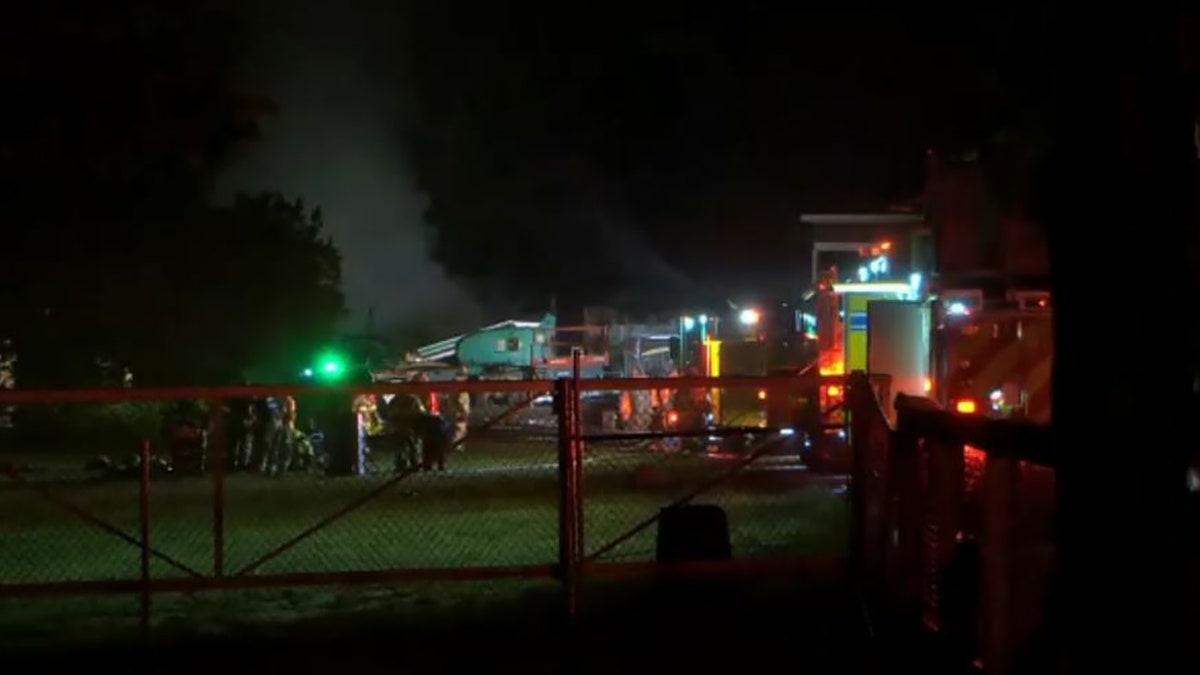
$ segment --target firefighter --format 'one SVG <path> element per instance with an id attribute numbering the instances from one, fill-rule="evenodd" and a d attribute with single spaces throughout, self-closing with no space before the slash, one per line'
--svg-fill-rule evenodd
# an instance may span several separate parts
<path id="1" fill-rule="evenodd" d="M 205 466 L 207 443 L 207 429 L 202 419 L 203 415 L 194 404 L 188 401 L 177 401 L 168 417 L 164 436 L 168 444 L 171 465 L 176 471 L 190 473 L 203 473 Z"/>
<path id="2" fill-rule="evenodd" d="M 377 435 L 383 431 L 383 423 L 379 413 L 375 397 L 370 394 L 360 394 L 354 399 L 353 408 L 356 413 L 361 416 L 367 434 L 372 436 Z"/>
<path id="3" fill-rule="evenodd" d="M 633 409 L 632 392 L 627 390 L 620 392 L 618 406 L 618 412 L 620 427 L 625 430 L 633 429 Z"/>
<path id="4" fill-rule="evenodd" d="M 662 432 L 678 428 L 678 422 L 671 423 L 672 416 L 677 417 L 675 407 L 678 397 L 675 388 L 668 387 L 653 391 L 653 397 L 654 413 L 652 427 L 654 431 Z M 682 440 L 677 437 L 664 437 L 651 443 L 651 450 L 663 452 L 674 452 L 680 450 Z M 673 368 L 667 373 L 667 378 L 679 378 L 679 372 Z"/>
<path id="5" fill-rule="evenodd" d="M 395 446 L 394 467 L 397 472 L 421 469 L 424 464 L 422 430 L 430 423 L 423 418 L 434 417 L 441 420 L 435 408 L 426 408 L 426 400 L 435 405 L 437 401 L 436 393 L 431 392 L 427 394 L 419 393 L 397 394 L 388 404 L 386 410 L 388 424 Z M 429 382 L 427 373 L 418 373 L 413 377 L 412 382 L 422 383 Z"/>
<path id="6" fill-rule="evenodd" d="M 254 450 L 255 431 L 256 425 L 254 401 L 236 400 L 230 405 L 230 413 L 231 423 L 229 427 L 227 446 L 232 449 L 231 456 L 233 470 L 248 470 L 251 466 Z"/>
<path id="7" fill-rule="evenodd" d="M 682 431 L 693 432 L 703 430 L 708 424 L 708 417 L 711 410 L 711 403 L 709 399 L 709 391 L 701 386 L 680 390 L 675 398 L 675 409 L 678 414 L 678 428 Z M 688 368 L 685 374 L 689 377 L 701 377 L 702 375 L 698 368 Z M 686 445 L 695 446 L 695 442 Z"/>
<path id="8" fill-rule="evenodd" d="M 657 406 L 662 410 L 668 410 L 673 408 L 676 395 L 675 389 L 671 387 L 666 387 L 657 391 Z M 667 378 L 671 379 L 680 377 L 677 369 L 670 369 L 666 375 Z"/>
<path id="9" fill-rule="evenodd" d="M 471 397 L 469 391 L 460 391 L 455 394 L 451 412 L 453 416 L 453 443 L 459 452 L 465 451 L 465 445 L 464 441 L 467 435 L 469 418 L 471 407 Z M 455 378 L 456 381 L 464 382 L 468 380 L 468 371 L 466 366 L 462 366 Z"/>
<path id="10" fill-rule="evenodd" d="M 638 390 L 631 393 L 632 423 L 634 429 L 645 430 L 649 428 L 656 412 L 655 400 L 656 398 L 654 390 Z M 646 378 L 647 374 L 642 368 L 636 367 L 631 375 L 635 378 Z"/>
<path id="11" fill-rule="evenodd" d="M 425 410 L 431 414 L 440 415 L 440 402 L 436 391 L 429 391 L 427 397 L 428 402 L 427 406 L 418 400 L 418 403 L 424 411 Z M 415 381 L 424 383 L 430 381 L 429 377 L 427 373 L 422 372 L 417 375 Z"/>
<path id="12" fill-rule="evenodd" d="M 280 423 L 279 418 L 279 408 L 276 400 L 268 397 L 256 400 L 252 406 L 254 423 L 253 440 L 251 447 L 251 466 L 259 473 L 267 473 L 272 453 L 272 445 L 276 436 L 276 430 Z"/>
<path id="13" fill-rule="evenodd" d="M 16 384 L 16 370 L 17 356 L 11 340 L 5 339 L 0 344 L 0 389 L 7 390 L 14 389 Z M 15 406 L 8 404 L 0 407 L 0 428 L 12 428 L 14 415 L 16 411 Z"/>
<path id="14" fill-rule="evenodd" d="M 395 443 L 395 453 L 394 466 L 397 473 L 417 468 L 421 465 L 421 445 L 416 422 L 417 417 L 427 414 L 420 395 L 414 394 L 400 394 L 393 397 L 387 407 L 387 418 L 391 433 Z"/>
<path id="15" fill-rule="evenodd" d="M 297 428 L 297 407 L 295 399 L 290 396 L 286 396 L 277 405 L 278 415 L 271 425 L 273 432 L 269 452 L 267 471 L 270 475 L 281 475 L 289 470 L 297 455 L 297 450 L 302 450 L 298 441 L 299 432 Z"/>
<path id="16" fill-rule="evenodd" d="M 457 427 L 451 427 L 442 416 L 427 414 L 417 417 L 415 430 L 420 439 L 422 460 L 422 470 L 427 471 L 446 471 L 446 457 L 450 449 L 453 439 L 457 437 Z"/>
<path id="17" fill-rule="evenodd" d="M 290 443 L 291 456 L 289 460 L 288 469 L 297 468 L 303 470 L 313 469 L 317 464 L 316 452 L 308 433 L 300 427 L 298 415 L 297 405 L 294 399 L 287 397 L 289 402 L 284 409 L 289 409 L 290 423 L 285 425 Z M 313 426 L 310 421 L 310 428 Z"/>

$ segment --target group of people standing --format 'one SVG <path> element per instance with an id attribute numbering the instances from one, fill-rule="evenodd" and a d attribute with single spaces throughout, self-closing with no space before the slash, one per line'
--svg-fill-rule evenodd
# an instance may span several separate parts
<path id="1" fill-rule="evenodd" d="M 370 394 L 357 395 L 349 405 L 332 400 L 312 402 L 303 421 L 295 398 L 288 396 L 232 401 L 227 409 L 225 434 L 230 470 L 277 476 L 293 471 L 323 470 L 331 475 L 365 475 L 369 455 L 394 453 L 394 470 L 445 470 L 447 455 L 453 448 L 463 452 L 472 400 L 468 390 L 441 397 L 435 392 L 378 397 Z M 208 451 L 209 416 L 198 408 L 181 404 L 173 413 L 166 432 L 173 466 L 193 473 L 204 473 Z M 455 379 L 467 380 L 465 368 Z M 415 380 L 428 382 L 428 377 L 421 374 Z"/>
<path id="2" fill-rule="evenodd" d="M 300 429 L 297 402 L 292 396 L 268 398 L 239 403 L 232 406 L 232 417 L 230 450 L 231 465 L 233 469 L 277 476 L 292 470 L 307 470 L 316 466 L 319 459 L 319 450 L 314 442 L 315 430 L 311 433 Z"/>
<path id="3" fill-rule="evenodd" d="M 367 438 L 368 446 L 387 447 L 395 452 L 395 471 L 445 471 L 447 454 L 453 449 L 463 452 L 471 408 L 471 394 L 465 390 L 452 394 L 444 407 L 437 392 L 397 395 L 381 402 L 370 396 L 361 396 L 356 402 L 356 410 L 369 431 Z M 422 373 L 414 379 L 418 382 L 429 382 L 428 377 Z M 462 381 L 467 379 L 467 371 L 462 369 L 456 379 Z"/>
<path id="4" fill-rule="evenodd" d="M 672 388 L 648 389 L 622 392 L 618 406 L 618 424 L 620 428 L 631 431 L 649 431 L 664 432 L 669 431 L 698 432 L 710 425 L 712 408 L 711 391 L 705 388 Z M 683 442 L 680 438 L 664 438 L 650 444 L 654 448 L 663 451 L 672 451 L 704 445 L 703 439 Z M 632 373 L 633 378 L 647 378 L 647 373 L 640 368 L 635 368 Z M 697 377 L 701 375 L 698 369 L 692 368 L 681 374 L 687 377 Z M 665 377 L 673 378 L 682 376 L 678 370 L 671 370 Z"/>

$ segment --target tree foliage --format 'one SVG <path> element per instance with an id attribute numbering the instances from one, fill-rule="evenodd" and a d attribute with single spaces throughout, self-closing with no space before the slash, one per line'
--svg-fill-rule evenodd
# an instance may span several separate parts
<path id="1" fill-rule="evenodd" d="M 210 182 L 257 135 L 261 119 L 274 111 L 270 101 L 238 87 L 230 75 L 238 28 L 219 4 L 187 0 L 166 5 L 145 0 L 116 0 L 104 3 L 37 3 L 22 10 L 21 30 L 6 46 L 16 50 L 6 62 L 12 115 L 0 141 L 7 212 L 0 276 L 0 335 L 13 340 L 18 354 L 18 386 L 70 386 L 97 383 L 98 361 L 132 369 L 137 384 L 226 382 L 251 364 L 299 349 L 298 342 L 327 338 L 341 310 L 339 256 L 322 233 L 320 214 L 274 194 L 240 198 L 233 206 L 215 207 L 207 201 Z"/>

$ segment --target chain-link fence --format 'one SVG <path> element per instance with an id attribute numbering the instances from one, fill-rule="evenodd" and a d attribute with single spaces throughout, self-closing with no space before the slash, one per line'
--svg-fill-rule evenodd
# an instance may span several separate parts
<path id="1" fill-rule="evenodd" d="M 583 539 L 578 555 L 598 561 L 652 561 L 657 555 L 655 518 L 663 507 L 683 503 L 714 504 L 724 508 L 735 557 L 844 554 L 848 519 L 844 475 L 812 469 L 817 433 L 837 441 L 845 426 L 798 428 L 807 413 L 792 405 L 783 418 L 769 410 L 771 396 L 791 396 L 795 383 L 741 377 L 746 383 L 646 380 L 654 391 L 651 407 L 642 410 L 644 391 L 627 379 L 601 384 L 584 381 L 459 381 L 342 388 L 258 387 L 206 390 L 121 390 L 11 393 L 0 396 L 15 407 L 12 425 L 0 430 L 0 507 L 5 513 L 0 568 L 0 596 L 74 595 L 80 593 L 143 593 L 143 615 L 150 609 L 149 593 L 300 585 L 386 583 L 415 579 L 565 578 L 570 561 L 561 544 L 574 521 Z M 579 398 L 577 423 L 563 423 L 564 391 Z M 577 491 L 564 490 L 571 456 L 583 462 Z M 639 406 L 640 422 L 625 412 Z"/>
<path id="2" fill-rule="evenodd" d="M 1045 611 L 1054 575 L 1054 518 L 1055 488 L 1048 427 L 959 415 L 938 409 L 931 401 L 915 398 L 897 399 L 898 425 L 890 429 L 880 409 L 868 415 L 875 401 L 870 396 L 858 401 L 854 430 L 857 483 L 854 534 L 856 566 L 876 604 L 890 616 L 908 619 L 940 635 L 965 665 L 986 663 L 989 672 L 1023 672 L 1022 667 L 1048 656 L 1046 648 L 1053 640 Z"/>
<path id="3" fill-rule="evenodd" d="M 417 569 L 551 564 L 556 558 L 555 462 L 554 444 L 546 435 L 513 433 L 512 418 L 553 415 L 531 398 L 542 392 L 521 393 L 509 399 L 488 391 L 383 395 L 375 405 L 341 417 L 348 443 L 331 430 L 312 441 L 319 459 L 310 467 L 288 470 L 245 471 L 228 476 L 225 482 L 227 568 L 233 575 Z M 351 446 L 356 457 L 337 468 L 338 443 Z M 473 409 L 477 400 L 491 417 L 483 417 Z M 309 405 L 329 407 L 330 403 L 317 401 Z M 451 410 L 444 416 L 432 410 Z"/>
<path id="4" fill-rule="evenodd" d="M 845 555 L 848 520 L 845 473 L 827 471 L 814 450 L 840 443 L 847 449 L 845 427 L 837 419 L 824 430 L 819 422 L 822 404 L 828 420 L 833 404 L 820 400 L 817 379 L 741 378 L 739 385 L 715 387 L 705 378 L 672 378 L 647 381 L 643 389 L 637 380 L 627 381 L 621 390 L 603 390 L 604 383 L 586 383 L 581 402 L 587 441 L 583 453 L 585 470 L 582 485 L 584 509 L 583 530 L 585 557 L 594 562 L 650 561 L 660 557 L 659 517 L 664 508 L 688 505 L 713 505 L 724 511 L 732 557 L 768 556 Z"/>
<path id="5" fill-rule="evenodd" d="M 48 584 L 66 582 L 130 581 L 139 578 L 140 552 L 139 468 L 143 441 L 157 434 L 158 405 L 151 403 L 124 403 L 102 404 L 77 403 L 60 405 L 28 405 L 13 411 L 11 424 L 0 430 L 0 461 L 5 475 L 0 481 L 0 535 L 4 541 L 0 556 L 0 584 Z"/>

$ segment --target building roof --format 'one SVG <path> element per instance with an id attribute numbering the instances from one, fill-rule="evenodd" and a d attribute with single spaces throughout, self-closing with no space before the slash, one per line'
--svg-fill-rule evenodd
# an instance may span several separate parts
<path id="1" fill-rule="evenodd" d="M 799 220 L 804 223 L 823 226 L 867 226 L 890 225 L 917 225 L 924 222 L 924 216 L 917 213 L 904 213 L 888 212 L 886 213 L 839 213 L 801 214 Z"/>

